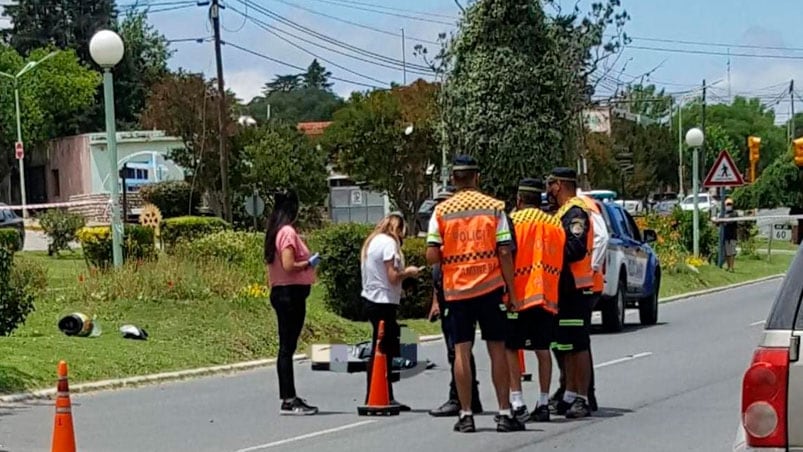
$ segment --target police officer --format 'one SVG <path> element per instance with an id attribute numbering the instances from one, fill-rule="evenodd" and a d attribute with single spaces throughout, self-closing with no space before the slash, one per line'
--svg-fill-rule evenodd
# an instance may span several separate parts
<path id="1" fill-rule="evenodd" d="M 436 207 L 428 228 L 427 243 L 427 260 L 430 265 L 441 264 L 445 305 L 444 320 L 455 345 L 455 377 L 461 408 L 454 430 L 460 432 L 476 432 L 472 408 L 470 356 L 477 323 L 486 342 L 490 357 L 493 381 L 499 405 L 499 415 L 497 419 L 497 431 L 504 432 L 524 430 L 525 426 L 511 415 L 509 399 L 509 376 L 504 341 L 506 337 L 507 317 L 503 296 L 508 288 L 510 304 L 514 305 L 518 303 L 513 292 L 513 276 L 512 237 L 503 202 L 479 192 L 479 166 L 472 157 L 458 155 L 453 162 L 452 177 L 457 193 Z"/>
<path id="2" fill-rule="evenodd" d="M 552 371 L 552 360 L 549 350 L 554 338 L 555 316 L 558 310 L 558 288 L 560 271 L 563 265 L 563 253 L 565 234 L 559 220 L 537 208 L 541 203 L 541 194 L 545 189 L 544 181 L 528 178 L 519 181 L 516 210 L 511 216 L 517 247 L 515 258 L 514 289 L 518 303 L 512 306 L 509 315 L 509 333 L 506 344 L 511 384 L 511 403 L 514 416 L 520 421 L 548 422 L 550 417 L 548 402 Z M 534 350 L 538 359 L 540 396 L 531 417 L 523 400 L 518 353 L 522 349 Z"/>
<path id="3" fill-rule="evenodd" d="M 440 316 L 442 330 L 447 349 L 447 356 L 450 367 L 451 380 L 448 400 L 440 406 L 429 411 L 430 416 L 438 417 L 457 416 L 460 410 L 460 405 L 454 375 L 455 350 L 453 341 L 447 329 L 448 323 L 442 318 L 447 309 L 443 293 L 443 281 L 439 263 L 432 268 L 433 286 L 433 298 L 429 318 L 433 322 Z M 483 410 L 479 395 L 475 361 L 472 353 L 470 359 L 471 377 L 473 381 L 472 388 L 472 413 L 482 413 Z M 439 204 L 452 196 L 455 190 L 453 186 L 448 186 L 436 196 L 435 201 Z"/>
<path id="4" fill-rule="evenodd" d="M 561 353 L 566 377 L 566 389 L 562 399 L 556 403 L 556 413 L 571 418 L 583 418 L 591 415 L 588 399 L 588 391 L 590 384 L 590 329 L 593 294 L 594 277 L 591 254 L 593 247 L 593 227 L 585 202 L 577 196 L 577 173 L 571 168 L 554 168 L 547 181 L 547 193 L 552 202 L 560 206 L 555 215 L 561 222 L 565 231 L 564 262 L 560 277 L 559 288 L 558 324 L 556 332 L 555 348 Z"/>

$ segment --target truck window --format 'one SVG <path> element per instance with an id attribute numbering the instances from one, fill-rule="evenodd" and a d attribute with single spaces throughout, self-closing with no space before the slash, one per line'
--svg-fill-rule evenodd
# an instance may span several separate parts
<path id="1" fill-rule="evenodd" d="M 639 242 L 642 242 L 642 236 L 640 231 L 632 216 L 628 212 L 624 212 L 628 225 L 630 229 L 632 238 L 633 238 Z"/>
<path id="2" fill-rule="evenodd" d="M 610 210 L 612 216 L 611 221 L 617 225 L 619 229 L 624 235 L 628 237 L 632 237 L 632 233 L 626 220 L 624 217 L 624 210 L 619 206 L 613 205 Z"/>

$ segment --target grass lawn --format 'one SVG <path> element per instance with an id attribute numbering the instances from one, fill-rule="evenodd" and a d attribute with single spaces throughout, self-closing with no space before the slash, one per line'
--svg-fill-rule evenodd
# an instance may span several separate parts
<path id="1" fill-rule="evenodd" d="M 798 249 L 798 245 L 787 241 L 772 240 L 772 250 L 778 250 L 795 251 Z M 759 239 L 757 242 L 758 249 L 766 251 L 769 246 L 769 240 L 765 239 Z"/>
<path id="2" fill-rule="evenodd" d="M 115 288 L 88 286 L 81 293 L 76 288 L 91 281 L 82 256 L 78 254 L 52 259 L 44 253 L 19 253 L 15 258 L 38 262 L 47 268 L 49 288 L 37 302 L 36 311 L 28 317 L 27 322 L 9 337 L 0 338 L 0 393 L 12 393 L 30 389 L 49 388 L 55 384 L 56 365 L 61 358 L 68 361 L 71 371 L 71 382 L 76 383 L 229 363 L 275 356 L 277 349 L 276 320 L 268 302 L 262 297 L 233 301 L 209 296 L 196 298 L 190 295 L 179 299 L 166 300 L 158 296 L 161 285 L 148 292 L 137 291 L 144 278 L 154 279 L 155 273 L 140 275 L 135 271 L 121 274 Z M 737 261 L 737 272 L 733 274 L 708 266 L 702 268 L 700 274 L 665 274 L 661 293 L 664 297 L 785 272 L 792 255 L 776 255 L 771 260 L 741 259 Z M 307 319 L 298 352 L 307 352 L 310 344 L 332 342 L 351 343 L 365 340 L 371 336 L 369 324 L 345 320 L 329 312 L 324 306 L 322 288 L 316 285 L 308 302 Z M 68 338 L 57 329 L 57 322 L 62 316 L 77 311 L 97 316 L 104 333 L 98 338 Z M 127 322 L 146 329 L 150 336 L 147 341 L 124 340 L 117 329 Z M 440 334 L 440 324 L 419 319 L 402 321 L 420 335 Z M 190 280 L 187 268 L 160 268 L 152 271 L 174 271 Z M 209 278 L 209 274 L 198 274 L 195 278 Z M 109 290 L 117 290 L 115 297 L 110 298 Z"/>

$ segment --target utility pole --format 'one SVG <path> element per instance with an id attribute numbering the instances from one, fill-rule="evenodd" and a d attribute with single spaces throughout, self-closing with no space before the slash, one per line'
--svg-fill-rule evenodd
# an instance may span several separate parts
<path id="1" fill-rule="evenodd" d="M 731 78 L 731 65 L 730 54 L 730 50 L 728 47 L 727 51 L 728 55 L 727 66 L 727 72 L 728 94 L 728 102 L 732 104 L 732 99 Z"/>
<path id="2" fill-rule="evenodd" d="M 702 95 L 701 128 L 703 132 L 703 143 L 700 147 L 700 160 L 699 164 L 702 171 L 698 174 L 707 174 L 705 165 L 706 159 L 705 145 L 706 131 L 706 94 L 707 90 L 706 81 L 705 78 L 702 82 Z"/>
<path id="3" fill-rule="evenodd" d="M 794 101 L 795 103 L 794 94 L 794 82 L 793 78 L 790 82 L 789 92 L 790 96 L 791 115 L 790 124 L 790 142 L 796 138 L 795 133 L 796 132 L 795 127 L 795 108 Z"/>
<path id="4" fill-rule="evenodd" d="M 404 28 L 401 28 L 402 50 L 403 73 L 403 82 L 405 86 L 407 84 L 406 71 L 406 51 L 405 32 Z"/>
<path id="5" fill-rule="evenodd" d="M 678 112 L 678 183 L 679 181 L 678 190 L 678 196 L 682 199 L 684 195 L 684 179 L 683 174 L 684 162 L 683 141 L 682 118 L 682 112 L 683 100 L 681 96 L 679 100 L 677 114 Z"/>
<path id="6" fill-rule="evenodd" d="M 212 22 L 214 34 L 214 45 L 216 57 L 219 109 L 218 113 L 219 129 L 219 155 L 221 178 L 221 185 L 223 201 L 223 214 L 225 221 L 232 222 L 231 209 L 231 202 L 229 190 L 228 169 L 228 156 L 226 146 L 225 127 L 226 103 L 225 88 L 223 74 L 221 47 L 220 20 L 220 7 L 219 0 L 211 0 L 210 11 L 210 17 Z"/>

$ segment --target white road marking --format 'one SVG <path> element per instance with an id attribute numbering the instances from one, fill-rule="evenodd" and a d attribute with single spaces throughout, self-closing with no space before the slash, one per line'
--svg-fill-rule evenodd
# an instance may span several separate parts
<path id="1" fill-rule="evenodd" d="M 252 452 L 270 448 L 286 444 L 308 439 L 354 428 L 378 422 L 375 420 L 367 420 L 329 429 L 319 431 L 286 439 L 260 445 L 241 449 L 235 452 Z"/>
<path id="2" fill-rule="evenodd" d="M 754 326 L 762 325 L 766 323 L 766 320 L 762 320 L 760 321 L 754 322 L 750 324 L 751 327 Z"/>
<path id="3" fill-rule="evenodd" d="M 593 367 L 596 369 L 605 367 L 637 359 L 642 358 L 649 356 L 653 354 L 652 352 L 643 352 L 638 354 L 629 355 L 625 357 L 609 361 L 597 364 Z"/>

